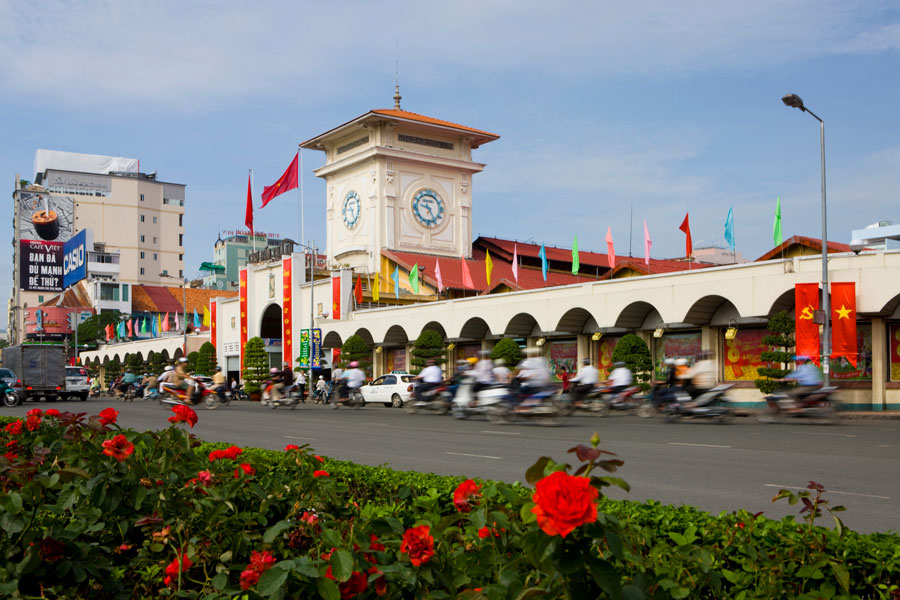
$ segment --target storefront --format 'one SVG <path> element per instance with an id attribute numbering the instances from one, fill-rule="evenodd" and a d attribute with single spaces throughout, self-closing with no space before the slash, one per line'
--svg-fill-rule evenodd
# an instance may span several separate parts
<path id="1" fill-rule="evenodd" d="M 700 330 L 675 333 L 665 333 L 659 338 L 654 338 L 654 355 L 655 379 L 659 381 L 665 380 L 666 374 L 665 359 L 687 359 L 688 365 L 692 365 L 702 350 Z"/>

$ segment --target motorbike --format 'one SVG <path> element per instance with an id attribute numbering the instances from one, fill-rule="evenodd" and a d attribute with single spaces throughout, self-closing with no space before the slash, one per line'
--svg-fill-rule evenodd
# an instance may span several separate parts
<path id="1" fill-rule="evenodd" d="M 159 404 L 175 405 L 178 404 L 190 406 L 195 406 L 205 402 L 207 396 L 214 393 L 205 386 L 201 381 L 191 378 L 184 379 L 188 384 L 193 386 L 194 390 L 192 397 L 188 398 L 187 389 L 177 389 L 174 383 L 163 382 L 160 386 Z"/>
<path id="2" fill-rule="evenodd" d="M 597 412 L 603 417 L 611 411 L 623 411 L 627 413 L 632 413 L 641 405 L 641 401 L 637 395 L 640 390 L 640 386 L 630 386 L 625 389 L 617 393 L 613 393 L 607 389 L 603 391 L 601 398 L 602 406 Z"/>
<path id="3" fill-rule="evenodd" d="M 560 403 L 552 390 L 544 390 L 524 397 L 521 401 L 517 403 L 515 393 L 506 396 L 504 400 L 493 405 L 486 412 L 487 418 L 492 422 L 510 423 L 520 421 L 534 421 L 543 425 L 558 425 L 565 416 Z"/>
<path id="4" fill-rule="evenodd" d="M 679 401 L 679 394 L 683 394 L 683 400 L 689 399 L 685 393 L 677 386 L 657 385 L 651 391 L 649 395 L 641 403 L 637 408 L 637 414 L 642 418 L 649 418 L 663 412 L 672 403 Z"/>
<path id="5" fill-rule="evenodd" d="M 224 388 L 217 390 L 211 391 L 211 393 L 205 396 L 206 409 L 214 410 L 221 406 L 227 406 L 230 402 L 232 398 L 231 391 Z"/>
<path id="6" fill-rule="evenodd" d="M 366 404 L 365 400 L 359 388 L 353 388 L 348 390 L 347 397 L 345 398 L 340 398 L 339 394 L 335 396 L 332 402 L 332 408 L 337 409 L 341 405 L 348 407 L 361 408 L 365 406 Z"/>
<path id="7" fill-rule="evenodd" d="M 570 390 L 564 391 L 560 391 L 557 398 L 562 411 L 567 416 L 571 415 L 575 410 L 579 410 L 593 412 L 606 412 L 606 406 L 603 400 L 603 389 L 595 386 L 591 391 L 582 395 L 576 400 L 576 395 Z"/>
<path id="8" fill-rule="evenodd" d="M 816 389 L 798 399 L 790 395 L 787 390 L 780 390 L 770 395 L 765 397 L 768 407 L 769 414 L 758 418 L 762 422 L 776 422 L 785 418 L 807 418 L 821 424 L 828 424 L 833 422 L 836 412 L 834 394 L 838 388 L 833 385 Z"/>
<path id="9" fill-rule="evenodd" d="M 450 405 L 453 416 L 458 419 L 464 419 L 470 416 L 487 415 L 492 411 L 495 406 L 506 401 L 510 395 L 510 390 L 508 386 L 501 384 L 496 384 L 475 392 L 476 382 L 472 377 L 464 376 L 456 387 L 456 393 L 452 396 Z M 450 398 L 449 388 L 446 393 Z"/>
<path id="10" fill-rule="evenodd" d="M 282 391 L 280 398 L 274 398 L 272 393 L 275 382 L 271 381 L 267 381 L 264 385 L 261 400 L 261 404 L 270 406 L 273 410 L 279 406 L 288 406 L 295 409 L 299 401 L 298 394 L 298 388 L 296 384 L 285 387 Z"/>
<path id="11" fill-rule="evenodd" d="M 413 414 L 422 411 L 432 411 L 441 414 L 446 414 L 450 409 L 451 404 L 448 387 L 445 382 L 422 393 L 419 399 L 420 394 L 416 391 L 414 397 L 410 399 L 405 408 L 408 413 Z"/>
<path id="12" fill-rule="evenodd" d="M 326 388 L 321 390 L 317 389 L 314 392 L 314 403 L 319 404 L 328 404 L 330 396 L 330 389 L 327 385 Z"/>
<path id="13" fill-rule="evenodd" d="M 673 422 L 683 418 L 712 419 L 719 423 L 725 423 L 729 421 L 732 415 L 731 409 L 727 404 L 726 392 L 735 384 L 723 384 L 710 389 L 693 399 L 683 390 L 677 391 L 677 401 L 669 403 L 663 407 L 662 411 L 666 418 L 666 422 Z"/>
<path id="14" fill-rule="evenodd" d="M 0 398 L 2 398 L 3 405 L 7 407 L 14 407 L 20 404 L 21 400 L 16 392 L 3 381 L 0 379 Z"/>
<path id="15" fill-rule="evenodd" d="M 120 394 L 124 402 L 132 402 L 137 397 L 143 397 L 143 387 L 139 383 L 135 382 L 127 386 L 125 392 Z"/>

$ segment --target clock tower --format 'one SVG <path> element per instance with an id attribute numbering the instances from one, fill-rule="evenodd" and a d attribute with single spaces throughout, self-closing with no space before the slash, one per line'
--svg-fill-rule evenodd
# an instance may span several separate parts
<path id="1" fill-rule="evenodd" d="M 456 257 L 471 255 L 472 225 L 472 176 L 486 165 L 472 161 L 472 150 L 499 137 L 491 133 L 402 110 L 397 90 L 394 109 L 376 109 L 302 143 L 300 148 L 322 150 L 327 160 L 314 174 L 326 180 L 327 255 L 330 262 L 370 272 L 378 271 L 381 248 Z"/>

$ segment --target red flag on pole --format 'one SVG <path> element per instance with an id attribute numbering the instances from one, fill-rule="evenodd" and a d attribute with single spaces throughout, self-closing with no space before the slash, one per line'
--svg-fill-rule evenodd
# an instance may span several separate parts
<path id="1" fill-rule="evenodd" d="M 340 277 L 332 277 L 332 308 L 331 312 L 333 320 L 340 320 L 341 316 L 341 282 Z"/>
<path id="2" fill-rule="evenodd" d="M 471 289 L 474 289 L 475 287 L 468 268 L 467 263 L 464 257 L 461 257 L 461 264 L 463 283 L 464 287 Z"/>
<path id="3" fill-rule="evenodd" d="M 686 234 L 686 257 L 690 257 L 692 254 L 692 241 L 689 223 L 689 213 L 687 213 L 682 223 L 679 227 L 680 230 Z"/>
<path id="4" fill-rule="evenodd" d="M 855 282 L 833 282 L 831 286 L 832 334 L 832 351 L 831 358 L 845 357 L 853 366 L 857 367 L 857 331 L 855 301 Z"/>
<path id="5" fill-rule="evenodd" d="M 819 309 L 819 283 L 795 284 L 795 314 L 796 326 L 795 330 L 796 352 L 797 356 L 807 356 L 818 365 L 820 361 L 820 341 L 818 324 L 814 322 L 814 312 Z"/>
<path id="6" fill-rule="evenodd" d="M 354 290 L 354 297 L 358 306 L 363 302 L 363 294 L 361 282 L 361 275 L 358 275 L 357 281 Z"/>
<path id="7" fill-rule="evenodd" d="M 264 187 L 262 195 L 262 203 L 261 208 L 266 206 L 267 203 L 279 195 L 290 190 L 298 188 L 299 184 L 298 179 L 298 163 L 299 151 L 285 172 L 273 185 Z"/>
<path id="8" fill-rule="evenodd" d="M 247 194 L 245 218 L 245 224 L 250 230 L 253 235 L 253 206 L 252 199 L 251 180 L 252 178 L 251 174 L 248 174 L 248 181 Z"/>

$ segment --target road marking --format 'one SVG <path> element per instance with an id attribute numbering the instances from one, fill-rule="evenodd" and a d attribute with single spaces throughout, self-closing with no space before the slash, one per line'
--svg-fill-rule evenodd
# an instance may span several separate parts
<path id="1" fill-rule="evenodd" d="M 855 438 L 859 436 L 852 434 L 837 433 L 819 432 L 799 431 L 795 431 L 794 434 L 816 435 L 833 436 L 837 436 L 851 438 Z"/>
<path id="2" fill-rule="evenodd" d="M 694 443 L 685 443 L 669 442 L 668 445 L 687 446 L 699 447 L 718 448 L 730 448 L 733 446 L 725 445 L 702 444 Z"/>
<path id="3" fill-rule="evenodd" d="M 303 440 L 315 440 L 315 438 L 307 437 L 293 436 L 289 435 L 285 435 L 284 438 Z"/>
<path id="4" fill-rule="evenodd" d="M 462 453 L 450 452 L 446 452 L 446 454 L 451 455 L 469 457 L 473 457 L 489 459 L 501 460 L 502 457 L 483 455 L 472 454 Z"/>
<path id="5" fill-rule="evenodd" d="M 495 434 L 502 435 L 522 435 L 522 433 L 520 432 L 497 431 L 490 430 L 482 430 L 481 433 Z"/>
<path id="6" fill-rule="evenodd" d="M 891 446 L 887 444 L 879 444 L 878 447 L 885 448 L 890 448 Z"/>
<path id="7" fill-rule="evenodd" d="M 875 495 L 869 494 L 826 490 L 826 494 L 833 494 L 855 496 L 865 497 L 879 499 L 892 499 L 888 496 Z M 764 487 L 772 487 L 784 489 L 806 490 L 806 487 L 787 486 L 772 484 L 764 484 Z"/>

